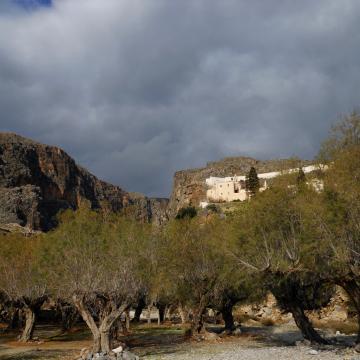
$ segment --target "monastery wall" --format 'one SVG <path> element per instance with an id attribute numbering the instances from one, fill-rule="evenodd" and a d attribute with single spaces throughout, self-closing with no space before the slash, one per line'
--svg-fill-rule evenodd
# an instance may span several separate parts
<path id="1" fill-rule="evenodd" d="M 207 201 L 200 204 L 200 206 L 205 207 L 207 206 L 209 202 L 220 202 L 243 201 L 247 200 L 249 196 L 247 190 L 246 192 L 245 183 L 246 177 L 234 175 L 229 177 L 210 177 L 206 179 L 206 184 L 208 187 L 206 195 L 207 197 Z M 294 173 L 299 171 L 298 167 L 297 169 L 289 169 L 285 171 L 279 171 L 257 174 L 260 181 L 260 191 L 266 190 L 268 186 L 267 180 L 275 178 L 280 175 Z M 320 169 L 324 170 L 326 166 L 318 165 L 311 165 L 303 167 L 304 174 L 309 173 Z M 320 191 L 323 185 L 317 180 L 312 180 L 312 184 L 316 189 Z"/>

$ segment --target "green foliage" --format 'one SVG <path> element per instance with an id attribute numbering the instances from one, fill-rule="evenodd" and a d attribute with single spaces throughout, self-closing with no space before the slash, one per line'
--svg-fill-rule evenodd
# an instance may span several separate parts
<path id="1" fill-rule="evenodd" d="M 231 298 L 235 303 L 249 298 L 255 285 L 246 272 L 239 271 L 237 263 L 233 261 L 232 255 L 227 250 L 227 244 L 229 240 L 231 226 L 227 220 L 216 217 L 209 217 L 205 218 L 197 217 L 192 219 L 187 218 L 170 222 L 165 230 L 167 245 L 165 250 L 164 263 L 169 284 L 171 284 L 174 301 L 194 309 L 209 306 L 219 307 L 225 299 Z"/>
<path id="2" fill-rule="evenodd" d="M 339 123 L 332 127 L 330 134 L 327 140 L 323 142 L 318 157 L 321 163 L 325 163 L 333 161 L 338 155 L 338 154 L 344 150 L 349 149 L 360 146 L 360 115 L 357 111 L 353 111 L 350 115 L 343 117 Z"/>
<path id="3" fill-rule="evenodd" d="M 317 211 L 317 194 L 311 189 L 298 193 L 293 185 L 289 186 L 281 182 L 273 184 L 272 188 L 262 193 L 251 201 L 243 211 L 237 213 L 234 219 L 234 225 L 237 236 L 234 240 L 234 250 L 245 263 L 250 264 L 255 269 L 262 269 L 269 268 L 273 271 L 286 271 L 297 268 L 300 260 L 306 260 L 309 267 L 314 265 L 315 256 L 320 249 L 316 241 L 316 235 L 313 231 L 312 224 L 314 220 L 313 213 Z"/>
<path id="4" fill-rule="evenodd" d="M 297 177 L 297 182 L 298 186 L 304 186 L 302 185 L 306 184 L 306 176 L 302 168 L 299 168 L 298 174 Z"/>
<path id="5" fill-rule="evenodd" d="M 353 114 L 333 130 L 333 134 L 323 147 L 321 155 L 328 161 L 328 169 L 321 174 L 320 180 L 324 181 L 324 191 L 319 193 L 310 186 L 303 186 L 306 181 L 304 174 L 300 172 L 297 177 L 292 174 L 281 176 L 274 181 L 270 189 L 260 194 L 234 215 L 233 236 L 229 245 L 243 270 L 255 274 L 262 274 L 261 284 L 273 292 L 283 309 L 297 315 L 297 324 L 311 337 L 320 339 L 313 330 L 309 330 L 309 322 L 304 317 L 303 310 L 308 309 L 315 309 L 325 305 L 332 294 L 334 283 L 340 284 L 346 289 L 360 316 L 360 236 L 360 120 L 358 114 Z"/>
<path id="6" fill-rule="evenodd" d="M 297 272 L 288 274 L 276 273 L 272 274 L 265 280 L 268 286 L 276 297 L 278 304 L 282 309 L 284 311 L 291 311 L 291 304 L 288 299 L 293 299 L 301 304 L 302 308 L 305 310 L 315 310 L 320 309 L 328 304 L 335 292 L 334 286 L 319 279 L 314 277 L 312 272 L 302 273 Z"/>
<path id="7" fill-rule="evenodd" d="M 196 208 L 192 206 L 188 206 L 188 207 L 181 208 L 178 212 L 176 216 L 176 219 L 193 218 L 196 216 L 197 216 L 197 212 Z"/>
<path id="8" fill-rule="evenodd" d="M 252 195 L 254 195 L 259 191 L 260 185 L 259 179 L 255 168 L 253 167 L 251 167 L 249 172 L 246 177 L 246 183 L 245 181 L 246 186 L 246 190 Z"/>
<path id="9" fill-rule="evenodd" d="M 207 210 L 213 213 L 219 213 L 219 208 L 214 204 L 210 204 L 206 206 L 206 210 Z"/>
<path id="10" fill-rule="evenodd" d="M 41 251 L 44 240 L 42 236 L 26 238 L 20 234 L 9 234 L 0 236 L 0 288 L 6 295 L 9 300 L 26 304 L 24 303 L 43 296 L 47 293 L 47 288 L 43 278 L 45 271 L 47 271 L 46 267 L 42 265 L 40 260 L 41 256 Z"/>
<path id="11" fill-rule="evenodd" d="M 332 250 L 332 255 L 328 263 L 334 277 L 351 273 L 359 279 L 360 275 L 360 187 L 359 178 L 360 180 L 360 146 L 339 152 L 325 176 L 325 190 L 323 198 L 323 206 L 324 210 L 322 222 L 323 226 L 322 238 Z"/>
<path id="12" fill-rule="evenodd" d="M 86 294 L 87 298 L 101 294 L 109 294 L 120 301 L 127 298 L 135 297 L 138 289 L 139 277 L 137 258 L 135 249 L 143 235 L 141 226 L 124 218 L 109 218 L 103 214 L 92 211 L 86 208 L 82 208 L 75 212 L 69 210 L 62 215 L 59 227 L 47 236 L 47 243 L 43 250 L 43 258 L 48 265 L 48 272 L 47 281 L 53 293 L 62 298 L 70 298 L 74 294 Z"/>

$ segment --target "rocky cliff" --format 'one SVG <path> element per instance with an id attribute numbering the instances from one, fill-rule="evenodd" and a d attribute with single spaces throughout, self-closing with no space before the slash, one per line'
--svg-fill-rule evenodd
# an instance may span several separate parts
<path id="1" fill-rule="evenodd" d="M 143 221 L 155 223 L 157 225 L 161 225 L 165 223 L 169 220 L 169 214 L 168 210 L 169 198 L 148 198 L 142 194 L 134 193 L 130 193 L 130 197 L 133 204 L 132 210 L 134 213 L 135 218 Z"/>
<path id="2" fill-rule="evenodd" d="M 170 198 L 169 207 L 169 211 L 172 215 L 177 213 L 180 208 L 191 205 L 198 206 L 200 201 L 206 201 L 206 192 L 205 179 L 211 176 L 223 177 L 235 175 L 246 175 L 252 166 L 255 167 L 258 173 L 274 171 L 279 171 L 306 165 L 311 162 L 297 159 L 287 159 L 267 160 L 263 161 L 248 157 L 228 157 L 219 161 L 207 163 L 207 167 L 180 171 L 176 172 L 174 176 L 173 190 Z"/>
<path id="3" fill-rule="evenodd" d="M 16 224 L 35 230 L 48 230 L 56 225 L 56 214 L 62 209 L 70 208 L 75 209 L 83 202 L 88 202 L 93 209 L 105 207 L 116 213 L 126 207 L 133 206 L 139 219 L 146 221 L 154 221 L 161 224 L 167 217 L 167 199 L 150 199 L 143 196 L 132 197 L 129 193 L 118 187 L 102 181 L 77 164 L 69 155 L 60 148 L 44 145 L 12 133 L 0 133 L 0 224 Z"/>

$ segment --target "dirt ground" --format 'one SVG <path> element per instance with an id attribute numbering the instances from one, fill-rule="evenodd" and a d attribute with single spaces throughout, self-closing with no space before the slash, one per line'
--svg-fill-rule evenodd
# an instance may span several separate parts
<path id="1" fill-rule="evenodd" d="M 61 334 L 61 332 L 56 326 L 50 326 L 40 325 L 35 329 L 34 337 L 40 340 L 24 344 L 18 342 L 17 339 L 18 333 L 16 332 L 3 334 L 0 335 L 0 360 L 25 360 L 36 359 L 40 360 L 67 359 L 72 359 L 82 348 L 90 346 L 91 342 L 91 337 L 86 329 L 78 329 L 77 331 L 66 334 Z"/>
<path id="2" fill-rule="evenodd" d="M 329 347 L 325 349 L 317 349 L 318 354 L 311 354 L 312 348 L 302 344 L 295 346 L 295 342 L 302 340 L 302 336 L 293 323 L 274 326 L 265 326 L 254 323 L 248 323 L 241 327 L 242 333 L 236 336 L 228 336 L 224 337 L 215 335 L 205 341 L 190 341 L 186 336 L 183 328 L 169 324 L 161 326 L 149 326 L 145 324 L 133 328 L 131 334 L 123 339 L 129 346 L 134 353 L 140 355 L 142 359 L 158 360 L 207 359 L 251 359 L 306 359 L 311 358 L 331 360 L 343 359 L 360 360 L 360 354 L 356 354 L 349 346 L 355 339 L 355 335 L 334 334 L 336 329 L 328 330 L 323 333 L 337 343 L 336 347 Z M 33 335 L 41 340 L 28 344 L 21 344 L 16 341 L 17 333 L 0 334 L 0 360 L 53 360 L 57 359 L 72 360 L 79 354 L 81 349 L 91 345 L 91 337 L 86 328 L 79 328 L 67 334 L 61 334 L 59 329 L 53 326 L 39 325 Z M 220 332 L 222 328 L 213 326 L 208 329 L 215 334 Z"/>

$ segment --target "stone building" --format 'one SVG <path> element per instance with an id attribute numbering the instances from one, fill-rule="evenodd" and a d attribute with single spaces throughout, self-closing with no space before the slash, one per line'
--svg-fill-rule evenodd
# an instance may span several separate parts
<path id="1" fill-rule="evenodd" d="M 245 181 L 246 177 L 234 175 L 229 177 L 210 177 L 206 179 L 207 191 L 206 193 L 207 201 L 201 202 L 200 207 L 206 207 L 208 203 L 215 202 L 245 201 L 250 197 L 246 190 Z M 300 169 L 289 169 L 285 171 L 279 171 L 257 174 L 260 181 L 260 191 L 265 191 L 268 187 L 268 180 L 272 179 L 280 175 L 298 172 Z M 310 173 L 316 170 L 323 169 L 324 167 L 320 165 L 311 165 L 303 168 L 304 173 Z M 322 187 L 319 180 L 313 180 L 316 189 L 320 191 Z"/>

